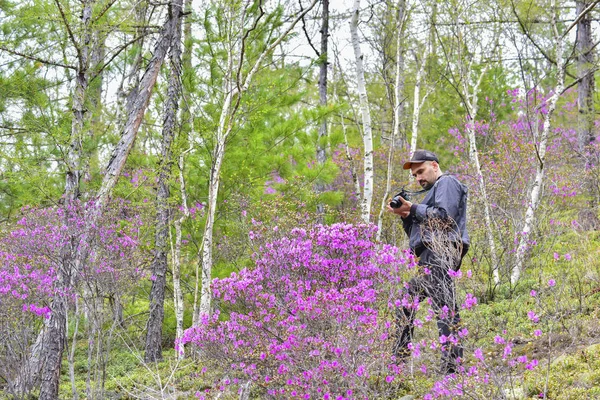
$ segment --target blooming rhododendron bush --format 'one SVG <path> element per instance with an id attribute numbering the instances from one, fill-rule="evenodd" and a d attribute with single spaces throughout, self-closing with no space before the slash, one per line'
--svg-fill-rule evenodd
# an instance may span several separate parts
<path id="1" fill-rule="evenodd" d="M 89 224 L 87 216 L 95 206 L 77 204 L 67 207 L 45 208 L 23 208 L 22 216 L 10 230 L 0 234 L 0 333 L 5 345 L 0 347 L 0 375 L 9 382 L 14 382 L 19 369 L 30 354 L 30 347 L 37 338 L 45 319 L 52 313 L 51 301 L 54 296 L 64 296 L 73 308 L 78 298 L 83 297 L 89 308 L 89 299 L 106 299 L 126 293 L 132 282 L 138 275 L 135 262 L 140 262 L 138 243 L 138 230 L 141 222 L 133 210 L 124 203 L 115 202 L 97 219 L 95 224 Z M 59 263 L 68 263 L 71 273 L 66 290 L 57 290 L 56 273 Z M 87 254 L 78 266 L 75 254 Z"/>
<path id="2" fill-rule="evenodd" d="M 249 383 L 263 395 L 279 398 L 293 396 L 317 398 L 361 397 L 384 393 L 401 378 L 402 368 L 396 366 L 391 356 L 392 341 L 395 328 L 391 311 L 402 287 L 400 272 L 415 264 L 412 256 L 391 246 L 377 246 L 373 240 L 376 228 L 370 225 L 335 224 L 330 226 L 318 225 L 308 229 L 296 228 L 289 233 L 262 245 L 254 255 L 255 267 L 212 282 L 218 308 L 211 317 L 205 315 L 199 327 L 187 330 L 182 343 L 196 344 L 205 363 L 225 372 L 217 387 L 235 390 Z M 251 232 L 255 239 L 262 234 Z"/>

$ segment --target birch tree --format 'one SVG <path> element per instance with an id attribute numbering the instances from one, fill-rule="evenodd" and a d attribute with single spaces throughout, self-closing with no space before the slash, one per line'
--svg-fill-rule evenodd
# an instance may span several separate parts
<path id="1" fill-rule="evenodd" d="M 369 223 L 370 219 L 371 207 L 373 195 L 374 166 L 373 159 L 373 140 L 371 122 L 371 118 L 366 88 L 364 73 L 363 57 L 360 46 L 360 41 L 358 33 L 358 29 L 360 9 L 360 0 L 355 0 L 354 3 L 350 24 L 351 39 L 355 58 L 355 62 L 357 85 L 357 89 L 359 97 L 362 123 L 363 149 L 364 173 L 362 194 L 361 199 L 361 217 L 365 223 Z"/>
<path id="2" fill-rule="evenodd" d="M 320 30 L 321 37 L 320 46 L 320 52 L 316 55 L 320 58 L 319 77 L 318 85 L 319 89 L 319 104 L 322 108 L 327 106 L 327 92 L 328 52 L 329 30 L 329 0 L 322 0 L 322 22 Z M 325 164 L 327 157 L 325 143 L 327 136 L 327 118 L 324 116 L 319 127 L 317 146 L 317 150 L 316 154 L 317 162 L 321 165 Z M 317 193 L 324 192 L 324 185 L 321 183 L 317 183 L 316 188 Z M 318 203 L 317 210 L 320 214 L 324 213 L 324 204 Z"/>
<path id="3" fill-rule="evenodd" d="M 529 194 L 529 200 L 522 229 L 518 235 L 518 243 L 515 256 L 515 263 L 512 269 L 510 280 L 512 285 L 516 285 L 522 273 L 528 246 L 529 237 L 536 222 L 536 211 L 540 201 L 546 168 L 545 159 L 552 123 L 552 119 L 557 103 L 565 88 L 565 81 L 567 62 L 564 54 L 567 43 L 567 36 L 582 18 L 593 9 L 598 2 L 591 3 L 578 14 L 573 22 L 561 33 L 559 29 L 558 18 L 560 14 L 556 0 L 552 0 L 551 5 L 551 28 L 553 34 L 556 66 L 554 72 L 556 76 L 556 83 L 548 99 L 541 103 L 536 113 L 541 112 L 542 107 L 547 108 L 542 115 L 542 123 L 541 132 L 534 130 L 534 141 L 537 160 L 536 173 Z"/>
<path id="4" fill-rule="evenodd" d="M 226 63 L 222 86 L 224 96 L 214 138 L 214 146 L 212 150 L 211 165 L 208 186 L 208 197 L 206 211 L 206 220 L 200 249 L 201 269 L 201 287 L 200 304 L 198 308 L 198 315 L 210 314 L 212 297 L 210 283 L 212 279 L 213 251 L 213 232 L 216 212 L 221 170 L 227 142 L 235 125 L 235 117 L 238 111 L 242 97 L 249 88 L 256 73 L 262 67 L 266 57 L 270 55 L 290 33 L 298 22 L 315 6 L 318 0 L 314 0 L 300 12 L 296 12 L 290 23 L 252 58 L 247 52 L 249 36 L 266 14 L 261 3 L 247 3 L 242 5 L 242 9 L 238 10 L 234 4 L 226 4 L 225 10 L 229 22 L 234 25 L 227 27 Z M 258 13 L 254 15 L 250 12 L 257 9 Z"/>
<path id="5" fill-rule="evenodd" d="M 447 73 L 446 78 L 458 93 L 466 110 L 466 118 L 465 129 L 468 137 L 470 162 L 474 168 L 483 208 L 485 224 L 485 232 L 491 260 L 491 269 L 494 281 L 497 285 L 500 281 L 499 264 L 493 230 L 493 224 L 488 195 L 484 176 L 479 158 L 479 153 L 477 145 L 475 125 L 478 118 L 479 107 L 478 100 L 481 85 L 485 75 L 493 61 L 494 53 L 498 46 L 499 30 L 495 28 L 489 42 L 485 42 L 482 37 L 477 37 L 477 31 L 472 30 L 468 32 L 464 29 L 463 17 L 468 17 L 463 9 L 449 10 L 451 34 L 456 40 L 452 49 L 446 47 L 441 40 L 439 44 L 447 58 L 449 68 Z M 452 68 L 448 57 L 451 53 L 455 53 L 455 67 Z M 485 63 L 477 75 L 474 65 Z"/>
<path id="6" fill-rule="evenodd" d="M 187 202 L 187 195 L 184 174 L 184 166 L 185 154 L 193 149 L 191 147 L 181 154 L 178 161 L 181 202 L 181 209 L 182 213 L 180 217 L 175 219 L 174 223 L 175 233 L 175 245 L 171 244 L 172 258 L 173 288 L 174 304 L 176 320 L 176 343 L 179 343 L 183 335 L 184 300 L 183 293 L 181 286 L 182 232 L 182 226 L 185 219 L 189 218 L 190 214 L 189 208 Z M 183 359 L 185 353 L 185 349 L 182 345 L 178 350 L 177 356 L 179 360 Z"/>

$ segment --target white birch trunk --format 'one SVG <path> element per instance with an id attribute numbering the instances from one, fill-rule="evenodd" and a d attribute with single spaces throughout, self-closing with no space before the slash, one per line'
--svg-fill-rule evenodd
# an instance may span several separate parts
<path id="1" fill-rule="evenodd" d="M 426 52 L 422 59 L 421 64 L 417 72 L 415 86 L 414 90 L 413 111 L 412 115 L 411 136 L 410 146 L 409 150 L 411 158 L 414 152 L 417 148 L 418 136 L 418 129 L 420 117 L 420 113 L 423 105 L 429 93 L 428 91 L 425 96 L 421 100 L 420 95 L 421 87 L 425 70 L 425 65 L 428 52 Z"/>
<path id="2" fill-rule="evenodd" d="M 182 225 L 184 220 L 189 217 L 190 213 L 187 204 L 187 199 L 184 176 L 184 161 L 185 155 L 190 149 L 179 156 L 179 173 L 180 187 L 182 202 L 183 215 L 174 221 L 175 231 L 175 244 L 172 248 L 172 264 L 174 299 L 174 305 L 176 320 L 176 341 L 178 344 L 183 335 L 183 328 L 184 308 L 183 293 L 181 287 L 181 259 L 182 237 Z M 185 350 L 184 346 L 180 345 L 177 356 L 180 361 L 185 357 Z"/>
<path id="3" fill-rule="evenodd" d="M 217 200 L 220 181 L 220 173 L 225 150 L 225 137 L 221 136 L 217 142 L 213 154 L 213 163 L 210 176 L 207 209 L 207 218 L 205 226 L 201 248 L 202 254 L 201 287 L 199 314 L 210 314 L 212 294 L 210 283 L 212 279 L 212 250 L 214 221 L 216 213 Z"/>
<path id="4" fill-rule="evenodd" d="M 296 25 L 316 4 L 319 0 L 313 0 L 310 5 L 301 12 L 296 17 L 271 45 L 259 55 L 246 76 L 243 80 L 241 74 L 244 61 L 244 42 L 241 35 L 238 39 L 239 49 L 230 48 L 229 61 L 227 72 L 231 80 L 224 82 L 226 97 L 222 109 L 217 130 L 215 147 L 213 151 L 213 161 L 209 181 L 209 190 L 207 206 L 207 217 L 200 249 L 201 255 L 201 278 L 200 303 L 196 317 L 196 325 L 199 321 L 199 315 L 210 314 L 212 297 L 211 288 L 213 255 L 212 251 L 214 222 L 216 211 L 221 169 L 228 137 L 232 129 L 236 112 L 240 103 L 241 97 L 251 84 L 253 77 L 260 67 L 265 57 L 275 49 L 280 44 Z M 238 58 L 238 63 L 234 71 L 233 67 L 234 51 Z"/>
<path id="5" fill-rule="evenodd" d="M 500 282 L 499 268 L 499 264 L 493 230 L 489 201 L 484 178 L 481 167 L 477 146 L 475 130 L 475 123 L 478 110 L 478 100 L 479 88 L 486 72 L 489 66 L 486 66 L 482 71 L 477 81 L 470 94 L 469 93 L 468 83 L 469 79 L 465 79 L 463 89 L 467 102 L 466 106 L 468 111 L 468 120 L 466 126 L 467 134 L 469 142 L 469 158 L 475 169 L 480 193 L 484 208 L 484 217 L 486 229 L 486 237 L 490 251 L 491 265 L 494 282 L 497 284 Z M 469 76 L 472 71 L 469 67 Z"/>
<path id="6" fill-rule="evenodd" d="M 373 144 L 371 120 L 364 75 L 363 58 L 360 47 L 358 32 L 358 21 L 360 5 L 360 0 L 355 0 L 350 25 L 351 39 L 355 56 L 356 66 L 357 87 L 359 96 L 362 121 L 363 125 L 364 167 L 364 176 L 362 197 L 361 204 L 361 215 L 364 222 L 369 224 L 373 191 L 373 176 L 374 172 L 373 167 Z"/>
<path id="7" fill-rule="evenodd" d="M 555 31 L 556 39 L 557 83 L 554 92 L 547 102 L 548 108 L 543 120 L 543 127 L 537 148 L 538 161 L 535 178 L 531 189 L 529 202 L 525 217 L 525 222 L 521 231 L 517 248 L 515 264 L 512 270 L 511 277 L 511 284 L 514 285 L 518 282 L 523 269 L 523 264 L 528 246 L 529 236 L 536 221 L 536 216 L 535 212 L 539 203 L 545 172 L 545 158 L 548 136 L 550 132 L 552 115 L 555 110 L 557 102 L 564 89 L 565 81 L 565 63 L 563 58 L 564 44 L 563 40 L 564 36 L 559 35 L 557 31 L 555 18 L 553 16 L 553 27 Z M 555 8 L 555 2 L 553 2 L 553 8 Z M 534 137 L 534 146 L 536 141 Z"/>

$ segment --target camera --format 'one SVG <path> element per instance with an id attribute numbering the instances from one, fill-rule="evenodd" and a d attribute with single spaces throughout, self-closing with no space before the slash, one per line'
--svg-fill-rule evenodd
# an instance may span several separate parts
<path id="1" fill-rule="evenodd" d="M 403 197 L 402 198 L 407 201 L 410 201 L 410 196 L 408 192 L 406 190 L 402 189 L 399 193 L 394 196 L 390 203 L 390 207 L 395 208 L 400 208 L 403 204 L 399 197 Z"/>

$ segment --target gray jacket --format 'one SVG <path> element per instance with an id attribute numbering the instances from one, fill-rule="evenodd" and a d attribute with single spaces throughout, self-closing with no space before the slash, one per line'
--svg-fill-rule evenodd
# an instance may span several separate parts
<path id="1" fill-rule="evenodd" d="M 448 235 L 447 239 L 457 245 L 461 243 L 463 248 L 462 255 L 466 253 L 470 244 L 470 240 L 466 227 L 467 187 L 461 183 L 452 175 L 445 174 L 440 176 L 421 203 L 412 205 L 409 216 L 403 219 L 403 226 L 409 238 L 409 245 L 415 254 L 419 255 L 429 242 L 439 233 Z M 427 224 L 435 219 L 442 224 Z"/>

